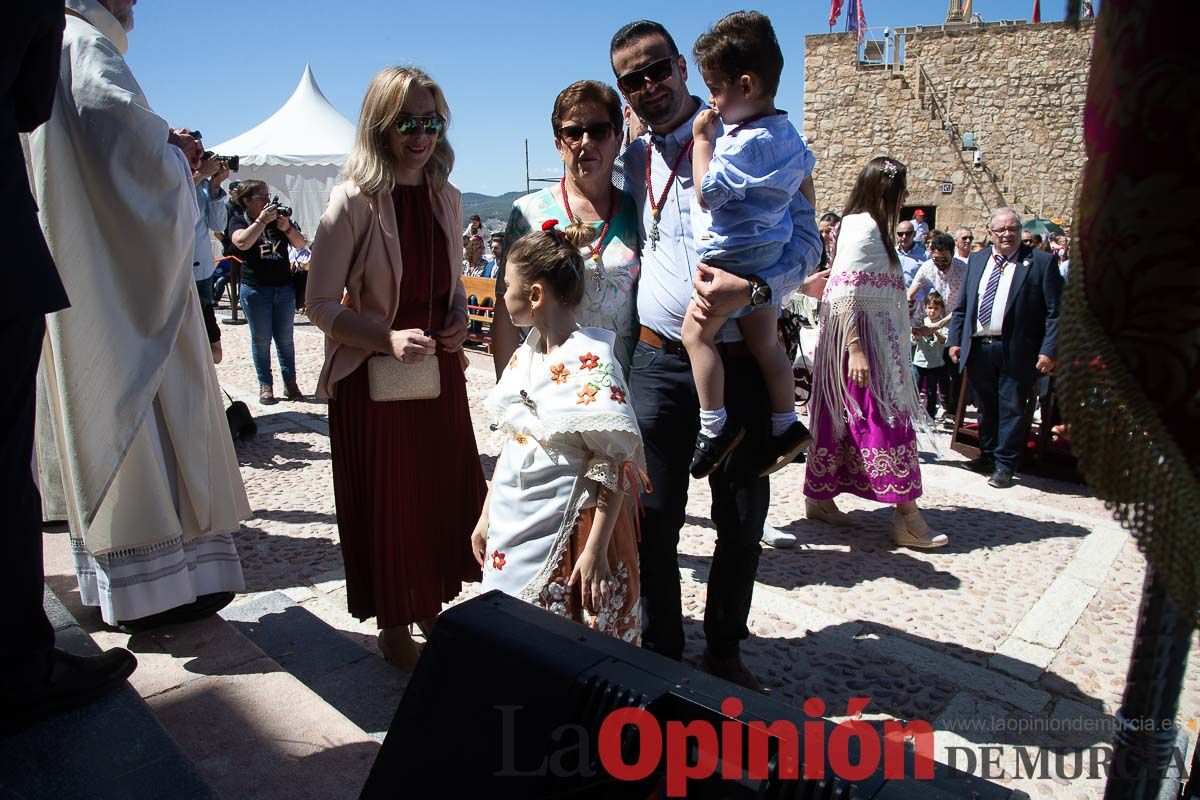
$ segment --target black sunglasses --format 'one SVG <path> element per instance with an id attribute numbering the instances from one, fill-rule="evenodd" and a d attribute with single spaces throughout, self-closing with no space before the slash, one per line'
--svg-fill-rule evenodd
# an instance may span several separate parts
<path id="1" fill-rule="evenodd" d="M 632 93 L 642 89 L 647 78 L 654 83 L 662 82 L 671 76 L 674 62 L 679 56 L 673 55 L 654 62 L 642 68 L 631 71 L 617 78 L 617 84 L 625 93 Z"/>
<path id="2" fill-rule="evenodd" d="M 913 236 L 915 232 L 911 231 L 898 231 L 896 236 Z"/>
<path id="3" fill-rule="evenodd" d="M 445 120 L 438 115 L 424 117 L 412 116 L 402 116 L 397 118 L 394 124 L 398 133 L 402 135 L 412 135 L 422 130 L 429 135 L 439 135 L 445 130 Z"/>
<path id="4" fill-rule="evenodd" d="M 614 132 L 612 124 L 608 122 L 597 122 L 585 126 L 572 124 L 559 127 L 559 136 L 570 144 L 581 142 L 585 132 L 593 142 L 606 141 Z"/>

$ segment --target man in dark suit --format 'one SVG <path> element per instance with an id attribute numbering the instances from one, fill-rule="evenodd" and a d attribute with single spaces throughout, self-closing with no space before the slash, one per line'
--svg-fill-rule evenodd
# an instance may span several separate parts
<path id="1" fill-rule="evenodd" d="M 10 386 L 0 396 L 0 506 L 9 517 L 4 527 L 5 575 L 0 584 L 0 634 L 4 655 L 0 660 L 0 736 L 46 713 L 85 703 L 120 685 L 137 664 L 130 652 L 117 648 L 95 657 L 76 657 L 54 648 L 54 631 L 43 610 L 43 575 L 40 496 L 32 472 L 36 378 L 45 328 L 44 315 L 70 305 L 43 235 L 28 182 L 19 133 L 31 131 L 51 117 L 59 74 L 64 23 L 63 0 L 24 0 L 7 9 L 9 45 L 0 52 L 0 238 L 5 242 L 6 256 L 0 260 L 0 279 L 6 290 L 0 293 L 0 368 Z"/>
<path id="2" fill-rule="evenodd" d="M 978 402 L 981 456 L 967 465 L 977 472 L 992 473 L 989 484 L 997 489 L 1010 487 L 1026 440 L 1025 410 L 1039 374 L 1050 374 L 1055 370 L 1060 292 L 1063 284 L 1056 256 L 1021 244 L 1021 218 L 1011 208 L 998 208 L 992 214 L 988 226 L 996 245 L 971 254 L 963 292 L 953 313 L 948 337 L 950 358 L 965 371 Z"/>

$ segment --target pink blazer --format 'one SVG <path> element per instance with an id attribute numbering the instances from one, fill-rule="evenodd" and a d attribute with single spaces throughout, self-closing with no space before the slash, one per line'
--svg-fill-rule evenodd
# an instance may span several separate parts
<path id="1" fill-rule="evenodd" d="M 378 324 L 390 328 L 399 304 L 399 287 L 404 273 L 394 206 L 390 192 L 367 196 L 351 181 L 345 181 L 334 188 L 313 240 L 306 296 L 307 317 L 325 334 L 325 358 L 317 389 L 318 397 L 332 397 L 336 382 L 352 373 L 373 353 L 334 340 L 330 335 L 336 318 L 343 313 L 357 313 Z M 448 183 L 440 190 L 430 189 L 433 215 L 444 231 L 449 249 L 449 265 L 456 290 L 451 293 L 447 311 L 459 306 L 466 314 L 466 293 L 460 280 L 462 215 L 460 190 Z"/>

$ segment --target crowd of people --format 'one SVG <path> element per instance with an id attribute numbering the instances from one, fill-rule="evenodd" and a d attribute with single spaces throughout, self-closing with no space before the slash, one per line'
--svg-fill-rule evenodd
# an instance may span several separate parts
<path id="1" fill-rule="evenodd" d="M 235 272 L 263 403 L 274 401 L 270 351 L 273 342 L 288 399 L 299 397 L 291 330 L 298 303 L 292 266 L 304 252 L 308 280 L 300 306 L 326 339 L 316 394 L 328 402 L 333 491 L 350 614 L 379 624 L 379 650 L 395 666 L 410 671 L 421 656 L 412 625 L 429 635 L 443 606 L 474 580 L 678 661 L 685 647 L 678 548 L 692 478 L 708 478 L 716 538 L 704 612 L 704 670 L 755 691 L 763 687 L 741 659 L 771 495 L 769 474 L 803 457 L 807 519 L 848 528 L 856 524 L 834 501 L 845 492 L 894 507 L 892 539 L 899 546 L 936 549 L 950 540 L 924 522 L 918 437 L 953 404 L 959 371 L 967 375 L 979 410 L 980 456 L 970 467 L 991 473 L 992 486 L 1011 485 L 1023 443 L 1024 405 L 1039 375 L 1054 372 L 1060 273 L 1057 255 L 1023 242 L 1020 216 L 1010 208 L 994 209 L 987 225 L 992 244 L 976 249 L 972 231 L 932 232 L 919 212 L 902 221 L 909 171 L 898 159 L 881 155 L 864 164 L 840 214 L 818 215 L 815 159 L 774 98 L 784 60 L 770 20 L 754 11 L 729 14 L 698 38 L 691 52 L 710 95 L 707 103 L 687 91 L 688 61 L 662 24 L 639 19 L 613 34 L 609 55 L 616 86 L 583 79 L 564 87 L 550 106 L 551 133 L 565 168 L 560 182 L 516 200 L 504 232 L 492 238 L 476 216 L 463 226 L 460 191 L 451 183 L 450 107 L 438 82 L 413 66 L 384 68 L 367 86 L 352 153 L 310 243 L 262 181 L 244 180 L 225 197 L 226 164 L 152 112 L 123 57 L 133 12 L 122 0 L 66 0 L 65 33 L 61 0 L 25 7 L 31 25 L 22 68 L 39 79 L 4 89 L 18 126 L 0 132 L 14 164 L 21 129 L 34 181 L 21 189 L 22 258 L 35 303 L 5 310 L 19 381 L 5 469 L 18 499 L 21 579 L 2 588 L 20 614 L 2 624 L 22 656 L 6 663 L 5 702 L 27 717 L 92 698 L 128 676 L 134 657 L 119 648 L 85 660 L 57 651 L 41 608 L 40 520 L 57 501 L 69 526 L 83 603 L 99 606 L 105 623 L 131 629 L 211 615 L 244 587 L 232 534 L 250 512 L 216 384 L 212 274 L 201 254 L 216 231 Z M 491 345 L 497 381 L 485 404 L 503 444 L 489 488 L 480 463 L 464 375 L 469 313 L 462 275 L 497 278 Z M 775 334 L 780 307 L 795 295 L 820 300 L 808 427 L 796 417 L 792 367 Z M 77 207 L 99 176 L 105 197 L 82 222 Z M 136 184 L 119 166 L 128 158 L 139 164 Z M 28 467 L 36 450 L 42 497 Z"/>

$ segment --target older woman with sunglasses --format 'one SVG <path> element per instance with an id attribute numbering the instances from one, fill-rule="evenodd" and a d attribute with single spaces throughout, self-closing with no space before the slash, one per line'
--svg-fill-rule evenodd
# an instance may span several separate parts
<path id="1" fill-rule="evenodd" d="M 487 494 L 468 407 L 461 349 L 467 333 L 467 304 L 460 277 L 461 192 L 448 182 L 454 155 L 445 135 L 450 115 L 441 88 L 419 69 L 392 67 L 377 73 L 367 90 L 346 172 L 349 179 L 335 188 L 314 240 L 307 293 L 307 315 L 326 335 L 326 353 L 317 395 L 328 398 L 334 494 L 350 612 L 362 621 L 374 616 L 380 629 L 378 645 L 390 663 L 409 671 L 420 653 L 408 630 L 415 621 L 427 635 L 443 604 L 460 594 L 463 582 L 482 577 L 470 549 L 470 536 Z M 382 354 L 376 365 L 400 372 L 388 356 L 410 366 L 436 358 L 440 390 L 418 393 L 423 399 L 394 400 L 372 380 L 368 359 Z"/>
<path id="2" fill-rule="evenodd" d="M 581 326 L 609 329 L 617 335 L 615 352 L 627 371 L 635 339 L 636 324 L 633 294 L 639 271 L 637 210 L 633 198 L 613 186 L 612 167 L 620 148 L 623 117 L 621 100 L 612 88 L 598 81 L 586 80 L 571 84 L 557 96 L 550 116 L 554 141 L 566 168 L 559 183 L 520 198 L 514 203 L 505 234 L 505 249 L 501 258 L 492 347 L 497 376 L 501 374 L 518 345 L 518 336 L 502 299 L 504 266 L 507 249 L 515 240 L 553 218 L 563 230 L 571 225 L 593 227 L 595 240 L 581 249 L 586 269 L 585 294 L 576 316 Z"/>

